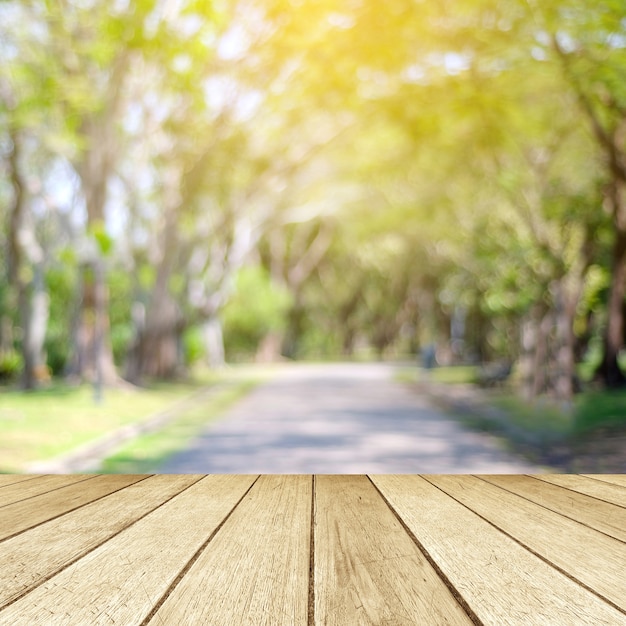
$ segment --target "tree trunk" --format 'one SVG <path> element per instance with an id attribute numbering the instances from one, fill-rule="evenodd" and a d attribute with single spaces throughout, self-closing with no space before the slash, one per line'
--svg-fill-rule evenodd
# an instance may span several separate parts
<path id="1" fill-rule="evenodd" d="M 301 297 L 298 293 L 295 298 L 295 302 L 288 314 L 287 327 L 283 339 L 282 354 L 289 359 L 294 359 L 298 356 L 299 344 L 304 331 L 304 327 L 306 316 L 306 311 L 302 302 Z"/>
<path id="2" fill-rule="evenodd" d="M 108 184 L 113 168 L 117 149 L 116 124 L 125 76 L 128 68 L 129 50 L 122 50 L 112 64 L 106 88 L 103 92 L 103 106 L 97 113 L 85 113 L 80 126 L 80 135 L 87 145 L 74 166 L 80 179 L 87 212 L 87 237 L 96 245 L 95 234 L 104 230 L 105 224 L 104 211 L 108 193 Z M 100 250 L 95 250 L 95 258 L 82 259 L 85 264 L 81 278 L 82 287 L 81 311 L 78 317 L 78 326 L 75 330 L 77 340 L 71 362 L 70 375 L 80 380 L 89 380 L 101 385 L 116 385 L 121 382 L 115 367 L 110 336 L 110 325 L 108 307 L 108 293 Z"/>
<path id="3" fill-rule="evenodd" d="M 217 315 L 212 315 L 202 324 L 202 332 L 207 353 L 207 359 L 210 368 L 215 369 L 222 368 L 225 364 L 225 354 L 223 337 L 221 321 Z"/>
<path id="4" fill-rule="evenodd" d="M 525 399 L 529 401 L 533 399 L 536 387 L 535 383 L 536 371 L 535 355 L 537 350 L 539 330 L 539 324 L 540 314 L 535 306 L 525 317 L 522 321 L 521 326 L 521 344 L 522 352 L 519 365 L 521 374 L 522 384 L 522 394 Z"/>
<path id="5" fill-rule="evenodd" d="M 182 319 L 178 306 L 168 294 L 152 304 L 146 317 L 146 325 L 139 333 L 136 341 L 129 354 L 126 371 L 126 377 L 129 381 L 138 384 L 145 378 L 170 379 L 181 373 L 182 369 L 180 346 L 183 327 Z"/>
<path id="6" fill-rule="evenodd" d="M 554 291 L 556 326 L 556 374 L 554 382 L 554 390 L 557 399 L 566 405 L 571 405 L 575 389 L 576 374 L 574 353 L 575 339 L 573 328 L 573 320 L 578 299 L 575 294 L 567 294 L 565 287 L 565 278 L 563 278 L 554 285 Z"/>
<path id="7" fill-rule="evenodd" d="M 260 363 L 273 363 L 278 362 L 282 359 L 281 350 L 281 346 L 283 342 L 283 333 L 278 331 L 271 331 L 261 340 L 255 356 L 255 362 Z"/>
<path id="8" fill-rule="evenodd" d="M 49 307 L 49 298 L 44 288 L 43 273 L 42 267 L 39 263 L 34 269 L 34 278 L 30 286 L 20 285 L 18 298 L 22 329 L 22 351 L 24 363 L 21 385 L 25 389 L 35 389 L 41 381 L 45 381 L 50 377 L 46 366 L 43 348 L 48 319 Z"/>
<path id="9" fill-rule="evenodd" d="M 170 172 L 170 178 L 166 186 L 167 193 L 165 218 L 160 236 L 161 257 L 158 265 L 156 282 L 147 308 L 141 322 L 137 327 L 137 338 L 130 350 L 127 360 L 126 378 L 133 383 L 139 383 L 145 377 L 169 379 L 181 373 L 183 366 L 180 347 L 184 322 L 180 309 L 169 291 L 169 282 L 173 270 L 174 256 L 178 240 L 176 217 L 181 201 L 177 187 L 178 179 Z"/>
<path id="10" fill-rule="evenodd" d="M 81 267 L 81 297 L 79 303 L 79 311 L 73 334 L 74 338 L 74 347 L 67 375 L 72 379 L 90 382 L 96 386 L 109 385 L 115 385 L 120 382 L 115 367 L 109 335 L 109 319 L 106 305 L 108 301 L 108 293 L 101 271 L 96 264 L 89 264 Z M 96 397 L 100 392 L 96 391 Z"/>
<path id="11" fill-rule="evenodd" d="M 612 270 L 610 291 L 607 309 L 607 323 L 603 338 L 603 358 L 595 373 L 595 378 L 610 388 L 620 387 L 626 383 L 626 379 L 618 363 L 618 356 L 624 342 L 624 328 L 623 307 L 626 285 L 626 231 L 620 229 L 616 233 L 612 256 Z"/>
<path id="12" fill-rule="evenodd" d="M 24 389 L 32 389 L 36 387 L 40 379 L 46 379 L 47 371 L 43 351 L 43 347 L 48 317 L 48 300 L 44 285 L 43 274 L 43 252 L 36 238 L 31 218 L 28 212 L 25 184 L 21 171 L 20 155 L 22 136 L 16 131 L 12 131 L 10 136 L 13 145 L 9 158 L 9 172 L 13 190 L 13 200 L 9 219 L 8 248 L 8 278 L 17 306 L 22 331 L 21 344 L 21 351 L 23 362 L 21 385 Z"/>

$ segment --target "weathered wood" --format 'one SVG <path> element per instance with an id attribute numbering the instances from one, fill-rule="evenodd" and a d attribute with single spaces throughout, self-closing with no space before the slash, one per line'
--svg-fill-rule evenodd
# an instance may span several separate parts
<path id="1" fill-rule="evenodd" d="M 626 509 L 561 487 L 537 480 L 533 477 L 510 475 L 493 475 L 491 476 L 478 476 L 483 480 L 516 494 L 559 514 L 607 534 L 626 543 Z"/>
<path id="2" fill-rule="evenodd" d="M 431 476 L 428 480 L 478 514 L 566 573 L 624 610 L 624 619 L 626 619 L 626 578 L 623 573 L 626 562 L 626 544 L 595 531 L 579 523 L 536 505 L 477 477 L 465 476 Z M 517 477 L 512 477 L 511 481 L 515 482 Z M 615 507 L 616 512 L 620 511 L 619 507 Z"/>
<path id="3" fill-rule="evenodd" d="M 181 475 L 177 476 L 153 476 L 124 488 L 76 510 L 0 543 L 0 608 L 14 600 L 89 552 L 200 479 L 201 475 Z"/>
<path id="4" fill-rule="evenodd" d="M 460 475 L 347 476 L 117 475 L 19 477 L 18 481 L 0 479 L 0 626 L 22 626 L 58 624 L 121 624 L 159 626 L 163 624 L 256 625 L 371 624 L 555 624 L 626 625 L 626 529 L 623 475 L 464 476 Z"/>
<path id="5" fill-rule="evenodd" d="M 472 624 L 471 620 L 370 482 L 365 476 L 317 476 L 316 481 L 315 508 L 315 624 L 359 625 L 400 624 Z"/>
<path id="6" fill-rule="evenodd" d="M 17 502 L 21 501 L 58 489 L 63 489 L 74 483 L 80 482 L 94 478 L 94 475 L 75 475 L 69 476 L 47 475 L 43 475 L 34 477 L 30 480 L 23 482 L 22 481 L 6 486 L 0 490 L 0 507 L 4 507 Z"/>
<path id="7" fill-rule="evenodd" d="M 577 475 L 561 474 L 542 474 L 533 477 L 536 479 L 564 487 L 572 491 L 588 495 L 601 500 L 624 507 L 626 507 L 626 489 L 615 484 L 587 477 Z"/>
<path id="8" fill-rule="evenodd" d="M 0 509 L 0 541 L 55 517 L 69 512 L 83 505 L 96 500 L 128 485 L 146 479 L 146 475 L 119 475 L 117 476 L 95 476 L 87 480 L 76 482 L 65 487 L 50 491 L 31 498 L 13 503 Z M 64 477 L 71 483 L 71 477 Z"/>
<path id="9" fill-rule="evenodd" d="M 617 485 L 619 486 L 626 487 L 626 475 L 620 474 L 584 474 L 583 476 Z"/>
<path id="10" fill-rule="evenodd" d="M 309 546 L 312 497 L 312 476 L 293 476 L 262 476 L 186 573 L 182 580 L 170 593 L 149 623 L 153 625 L 166 624 L 231 624 L 257 626 L 265 625 L 306 626 L 308 617 Z"/>
<path id="11" fill-rule="evenodd" d="M 245 476 L 207 476 L 110 540 L 0 612 L 0 624 L 23 625 L 62 623 L 99 625 L 104 624 L 140 624 L 196 553 L 211 536 L 257 477 Z M 222 589 L 219 593 L 228 593 L 228 589 Z M 205 603 L 213 600 L 205 597 Z"/>
<path id="12" fill-rule="evenodd" d="M 30 480 L 38 477 L 34 475 L 3 474 L 0 474 L 0 489 L 6 486 L 13 484 Z"/>
<path id="13" fill-rule="evenodd" d="M 440 569 L 482 622 L 489 625 L 586 624 L 613 626 L 626 623 L 626 615 L 610 605 L 539 558 L 424 478 L 419 476 L 381 476 L 372 476 L 373 481 Z M 517 520 L 522 526 L 529 520 L 521 514 Z M 497 507 L 504 508 L 501 501 Z M 456 477 L 464 480 L 471 477 Z"/>

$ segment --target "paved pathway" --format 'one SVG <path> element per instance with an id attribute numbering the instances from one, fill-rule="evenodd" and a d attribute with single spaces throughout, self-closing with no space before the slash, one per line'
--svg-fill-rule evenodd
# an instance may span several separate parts
<path id="1" fill-rule="evenodd" d="M 538 473 L 545 470 L 504 452 L 495 439 L 486 434 L 467 431 L 432 407 L 413 390 L 392 380 L 393 366 L 382 364 L 353 364 L 303 365 L 279 368 L 276 377 L 260 386 L 225 413 L 222 419 L 213 423 L 187 450 L 172 457 L 159 471 L 166 473 Z"/>

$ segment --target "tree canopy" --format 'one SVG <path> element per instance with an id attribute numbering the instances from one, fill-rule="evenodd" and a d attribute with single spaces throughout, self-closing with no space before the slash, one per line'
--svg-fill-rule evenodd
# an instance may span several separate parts
<path id="1" fill-rule="evenodd" d="M 4 269 L 0 281 L 0 375 L 22 372 L 22 384 L 29 388 L 52 372 L 106 383 L 176 375 L 194 353 L 217 365 L 225 358 L 263 358 L 349 355 L 366 348 L 379 355 L 406 353 L 436 344 L 441 362 L 505 360 L 518 362 L 527 395 L 549 393 L 567 401 L 577 388 L 575 364 L 596 348 L 598 379 L 610 386 L 625 382 L 618 360 L 624 343 L 626 263 L 626 11 L 621 2 L 463 0 L 451 2 L 349 0 L 101 1 L 7 1 L 0 4 L 0 243 Z"/>

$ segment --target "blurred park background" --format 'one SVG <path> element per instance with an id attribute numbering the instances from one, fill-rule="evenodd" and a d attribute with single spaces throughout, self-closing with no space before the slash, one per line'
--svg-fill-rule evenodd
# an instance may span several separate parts
<path id="1" fill-rule="evenodd" d="M 526 432 L 556 432 L 562 441 L 622 440 L 626 431 L 624 328 L 626 276 L 626 7 L 621 0 L 439 0 L 114 0 L 5 0 L 0 6 L 0 468 L 9 471 L 162 408 L 206 386 L 229 379 L 225 394 L 236 398 L 260 378 L 223 365 L 301 360 L 404 360 L 406 383 L 472 385 Z M 433 375 L 417 377 L 417 365 Z"/>

